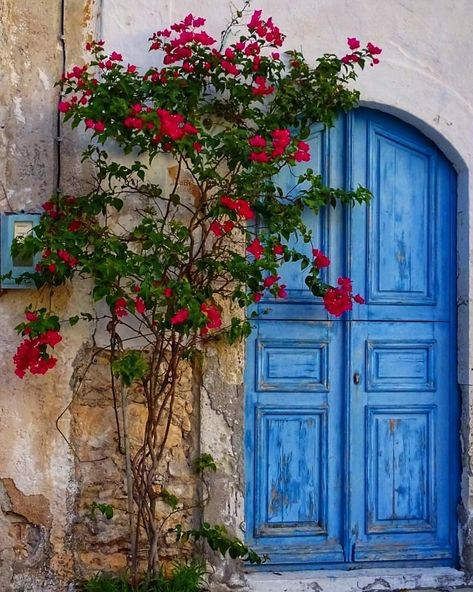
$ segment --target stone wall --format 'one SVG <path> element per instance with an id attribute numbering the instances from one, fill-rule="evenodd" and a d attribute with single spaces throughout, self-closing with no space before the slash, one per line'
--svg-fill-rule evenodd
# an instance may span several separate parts
<path id="1" fill-rule="evenodd" d="M 117 403 L 114 407 L 111 384 L 109 355 L 99 350 L 86 348 L 82 352 L 76 366 L 74 377 L 74 395 L 70 409 L 72 419 L 71 440 L 75 458 L 75 481 L 77 489 L 74 512 L 75 518 L 71 533 L 73 543 L 76 575 L 79 579 L 101 570 L 118 570 L 125 567 L 129 548 L 129 526 L 127 505 L 122 413 L 119 388 L 117 392 Z M 158 520 L 165 520 L 160 557 L 164 563 L 186 554 L 188 549 L 176 544 L 174 534 L 166 534 L 167 529 L 179 523 L 185 528 L 195 525 L 196 515 L 200 514 L 198 485 L 192 467 L 198 449 L 196 439 L 196 418 L 193 412 L 196 405 L 195 392 L 192 388 L 192 368 L 183 368 L 174 409 L 174 414 L 156 488 L 158 493 L 164 489 L 177 497 L 183 510 L 170 516 L 172 510 L 164 501 L 158 502 Z M 128 434 L 133 455 L 142 443 L 146 411 L 142 390 L 137 387 L 127 393 Z M 113 505 L 114 515 L 110 521 L 92 508 L 94 503 Z M 118 436 L 117 421 L 120 427 L 120 442 Z"/>

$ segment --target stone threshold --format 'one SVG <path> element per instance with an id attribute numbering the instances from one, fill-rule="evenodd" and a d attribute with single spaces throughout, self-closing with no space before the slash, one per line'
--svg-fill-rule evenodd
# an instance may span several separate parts
<path id="1" fill-rule="evenodd" d="M 255 572 L 246 574 L 246 584 L 248 592 L 372 592 L 416 590 L 436 590 L 444 592 L 463 588 L 467 592 L 465 588 L 470 582 L 462 571 L 446 567 L 436 568 L 394 568 L 364 569 L 348 571 L 336 570 L 302 571 L 281 573 L 277 572 Z"/>

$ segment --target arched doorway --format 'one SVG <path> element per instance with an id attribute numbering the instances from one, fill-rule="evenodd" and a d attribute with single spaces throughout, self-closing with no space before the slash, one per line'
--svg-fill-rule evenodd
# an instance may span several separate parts
<path id="1" fill-rule="evenodd" d="M 339 275 L 351 276 L 356 290 L 365 295 L 366 303 L 341 319 L 330 318 L 309 293 L 296 266 L 288 266 L 281 272 L 290 296 L 284 302 L 262 301 L 258 308 L 269 311 L 259 319 L 247 346 L 245 415 L 246 509 L 248 543 L 271 556 L 273 566 L 349 566 L 416 564 L 454 565 L 457 561 L 458 441 L 458 393 L 456 375 L 455 241 L 456 181 L 453 168 L 437 148 L 417 130 L 394 117 L 363 107 L 342 118 L 332 130 L 314 129 L 311 141 L 312 166 L 333 186 L 367 185 L 375 196 L 369 207 L 328 209 L 317 216 L 307 213 L 316 244 L 332 259 L 330 282 L 335 283 Z"/>

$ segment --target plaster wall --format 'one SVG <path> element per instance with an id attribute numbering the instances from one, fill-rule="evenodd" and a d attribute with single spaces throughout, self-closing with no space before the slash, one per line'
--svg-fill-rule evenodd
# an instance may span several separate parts
<path id="1" fill-rule="evenodd" d="M 463 456 L 462 501 L 459 513 L 463 568 L 473 571 L 473 365 L 472 361 L 473 325 L 470 320 L 472 280 L 469 270 L 472 250 L 471 205 L 473 154 L 473 79 L 466 60 L 473 53 L 473 7 L 470 0 L 305 0 L 289 3 L 282 0 L 266 0 L 253 4 L 273 17 L 287 35 L 287 47 L 301 48 L 310 59 L 326 51 L 344 54 L 346 37 L 353 35 L 383 47 L 381 65 L 364 73 L 358 83 L 364 103 L 386 110 L 417 126 L 442 149 L 458 171 L 458 302 L 459 384 L 461 388 L 463 415 L 461 430 Z M 78 326 L 66 333 L 59 351 L 58 369 L 48 377 L 19 380 L 13 374 L 11 359 L 18 341 L 12 328 L 21 321 L 22 302 L 47 302 L 48 295 L 11 291 L 1 295 L 0 302 L 0 508 L 0 590 L 7 592 L 19 590 L 62 590 L 74 571 L 74 525 L 78 483 L 83 479 L 67 444 L 54 426 L 55 419 L 73 398 L 71 383 L 74 361 L 81 358 L 80 350 L 90 338 L 87 328 Z M 56 106 L 58 95 L 52 83 L 60 77 L 62 52 L 59 40 L 61 17 L 59 0 L 32 0 L 27 4 L 13 0 L 0 0 L 0 24 L 3 41 L 0 51 L 0 210 L 32 209 L 46 199 L 57 185 Z M 237 534 L 244 535 L 243 462 L 243 347 L 229 349 L 216 344 L 205 357 L 200 393 L 200 449 L 212 452 L 222 467 L 211 483 L 213 494 L 206 510 L 208 520 L 228 523 Z M 122 52 L 126 61 L 142 66 L 150 65 L 153 55 L 146 52 L 149 34 L 191 12 L 208 18 L 208 31 L 216 36 L 228 20 L 231 2 L 210 0 L 65 0 L 65 36 L 68 67 L 83 60 L 81 46 L 89 34 L 106 39 L 108 49 Z M 78 159 L 78 134 L 65 131 L 62 147 L 62 186 L 71 192 L 80 187 L 86 178 Z M 65 316 L 75 314 L 88 299 L 86 285 L 58 294 L 58 304 Z M 217 567 L 217 578 L 235 585 L 242 581 L 224 563 Z M 72 429 L 67 411 L 60 426 L 67 437 Z"/>

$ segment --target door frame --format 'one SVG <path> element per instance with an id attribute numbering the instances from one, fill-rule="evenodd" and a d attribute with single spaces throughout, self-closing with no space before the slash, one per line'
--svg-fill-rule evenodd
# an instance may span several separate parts
<path id="1" fill-rule="evenodd" d="M 435 100 L 436 94 L 429 80 L 419 80 L 428 101 L 421 104 L 414 103 L 402 109 L 403 101 L 398 102 L 397 106 L 390 104 L 387 93 L 367 93 L 374 99 L 361 101 L 360 105 L 393 115 L 420 131 L 437 146 L 453 166 L 457 174 L 457 348 L 457 367 L 452 369 L 459 385 L 461 414 L 460 419 L 461 429 L 450 434 L 451 438 L 462 443 L 461 476 L 457 481 L 456 487 L 461 489 L 461 498 L 457 513 L 458 537 L 458 547 L 461 566 L 473 571 L 472 543 L 467 540 L 473 536 L 473 506 L 470 493 L 473 489 L 473 478 L 470 474 L 472 459 L 468 451 L 473 442 L 473 410 L 468 403 L 473 400 L 473 370 L 469 370 L 473 357 L 473 333 L 470 339 L 470 328 L 473 324 L 470 314 L 470 296 L 473 292 L 470 282 L 473 273 L 470 269 L 470 241 L 469 222 L 473 215 L 473 204 L 469 203 L 470 185 L 473 193 L 473 181 L 468 162 L 473 162 L 473 153 L 467 151 L 464 129 L 468 127 L 463 103 L 453 104 L 452 119 L 456 117 L 463 127 L 446 126 L 445 121 L 434 116 L 430 103 Z M 244 507 L 245 474 L 242 453 L 244 446 L 244 423 L 243 380 L 245 353 L 245 343 L 239 343 L 229 347 L 210 344 L 205 357 L 203 368 L 198 371 L 198 418 L 199 432 L 197 437 L 200 449 L 204 451 L 211 450 L 220 465 L 209 485 L 210 499 L 203 512 L 204 519 L 210 522 L 225 523 L 234 534 L 244 539 L 246 530 Z M 376 100 L 374 96 L 385 96 L 387 100 Z"/>

